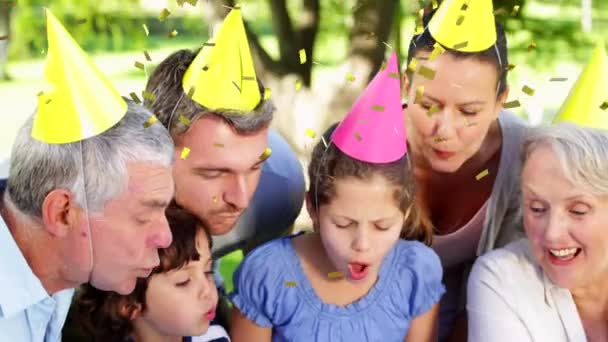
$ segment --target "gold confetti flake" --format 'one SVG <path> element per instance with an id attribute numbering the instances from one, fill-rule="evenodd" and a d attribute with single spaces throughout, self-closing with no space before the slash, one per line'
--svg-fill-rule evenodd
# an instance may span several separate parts
<path id="1" fill-rule="evenodd" d="M 424 13 L 424 9 L 420 9 L 418 12 L 418 14 L 416 20 L 416 27 L 415 34 L 418 35 L 423 33 L 424 32 L 423 19 Z"/>
<path id="2" fill-rule="evenodd" d="M 188 98 L 192 98 L 193 94 L 194 96 L 195 91 L 195 87 L 193 85 L 189 90 L 187 94 Z"/>
<path id="3" fill-rule="evenodd" d="M 149 51 L 144 50 L 143 52 L 145 57 L 147 61 L 152 61 L 152 60 L 149 53 L 147 52 Z"/>
<path id="4" fill-rule="evenodd" d="M 48 105 L 51 101 L 52 103 L 52 98 L 50 98 L 46 100 L 45 104 Z"/>
<path id="5" fill-rule="evenodd" d="M 272 149 L 269 147 L 268 146 L 259 158 L 259 159 L 263 161 L 269 158 L 272 152 Z"/>
<path id="6" fill-rule="evenodd" d="M 268 100 L 271 96 L 272 92 L 270 88 L 265 88 L 264 91 L 264 100 Z"/>
<path id="7" fill-rule="evenodd" d="M 553 77 L 548 81 L 553 82 L 562 82 L 567 81 L 568 78 L 564 77 Z"/>
<path id="8" fill-rule="evenodd" d="M 312 129 L 308 128 L 306 128 L 305 133 L 305 134 L 313 139 L 315 139 L 316 135 L 316 134 Z"/>
<path id="9" fill-rule="evenodd" d="M 146 24 L 142 24 L 142 26 L 147 37 L 148 35 L 149 37 L 149 30 Z"/>
<path id="10" fill-rule="evenodd" d="M 354 132 L 354 137 L 358 140 L 356 141 L 361 141 L 362 139 L 362 138 L 358 132 Z"/>
<path id="11" fill-rule="evenodd" d="M 224 144 L 220 143 L 214 143 L 214 147 L 223 148 L 224 146 Z"/>
<path id="12" fill-rule="evenodd" d="M 429 110 L 428 109 L 427 116 L 430 117 L 434 114 L 440 111 L 440 109 L 438 105 L 437 104 L 433 104 Z"/>
<path id="13" fill-rule="evenodd" d="M 302 85 L 302 81 L 300 80 L 296 80 L 295 87 L 296 91 L 300 90 L 300 89 Z"/>
<path id="14" fill-rule="evenodd" d="M 512 16 L 516 16 L 518 13 L 520 9 L 520 5 L 515 5 L 512 10 L 511 15 Z"/>
<path id="15" fill-rule="evenodd" d="M 141 104 L 141 101 L 137 94 L 134 92 L 132 92 L 129 94 L 131 98 L 135 103 L 140 104 Z"/>
<path id="16" fill-rule="evenodd" d="M 532 88 L 526 85 L 524 85 L 522 89 L 522 91 L 526 94 L 530 96 L 533 96 L 535 92 L 536 91 Z"/>
<path id="17" fill-rule="evenodd" d="M 167 18 L 171 13 L 167 8 L 165 8 L 160 12 L 159 19 L 162 22 L 166 20 Z"/>
<path id="18" fill-rule="evenodd" d="M 433 80 L 435 76 L 436 71 L 432 69 L 425 66 L 421 66 L 419 70 L 418 69 L 418 74 L 430 80 Z"/>
<path id="19" fill-rule="evenodd" d="M 244 81 L 256 81 L 255 77 L 251 76 L 242 76 L 241 80 L 242 79 Z"/>
<path id="20" fill-rule="evenodd" d="M 414 103 L 416 104 L 420 103 L 424 94 L 424 86 L 419 86 L 416 90 L 416 95 Z"/>
<path id="21" fill-rule="evenodd" d="M 300 49 L 299 52 L 300 64 L 305 64 L 307 60 L 307 57 L 305 49 Z"/>
<path id="22" fill-rule="evenodd" d="M 178 118 L 179 121 L 183 124 L 187 126 L 191 124 L 191 120 L 190 120 L 184 116 L 182 115 L 181 114 Z"/>
<path id="23" fill-rule="evenodd" d="M 372 110 L 380 112 L 384 112 L 385 108 L 384 106 L 380 105 L 372 105 Z"/>
<path id="24" fill-rule="evenodd" d="M 181 152 L 181 159 L 185 160 L 188 156 L 190 152 L 190 149 L 188 147 L 184 147 Z"/>
<path id="25" fill-rule="evenodd" d="M 435 43 L 434 48 L 430 55 L 429 59 L 430 61 L 434 61 L 440 55 L 445 52 L 445 50 L 439 43 Z"/>
<path id="26" fill-rule="evenodd" d="M 468 3 L 465 2 L 461 7 L 461 11 L 466 11 L 468 8 Z"/>
<path id="27" fill-rule="evenodd" d="M 218 197 L 217 196 L 213 196 L 212 199 L 213 203 L 217 203 L 216 204 L 218 203 Z"/>
<path id="28" fill-rule="evenodd" d="M 509 63 L 506 68 L 507 71 L 512 71 L 516 66 L 517 65 L 513 64 Z"/>
<path id="29" fill-rule="evenodd" d="M 152 115 L 143 125 L 145 129 L 146 128 L 150 127 L 150 126 L 158 121 L 156 117 L 157 116 Z"/>
<path id="30" fill-rule="evenodd" d="M 478 174 L 477 174 L 475 178 L 476 178 L 477 182 L 478 181 L 485 177 L 489 175 L 489 171 L 490 170 L 486 169 L 484 170 Z"/>
<path id="31" fill-rule="evenodd" d="M 37 93 L 38 98 L 39 97 L 43 95 L 44 94 L 43 91 L 41 91 Z"/>
<path id="32" fill-rule="evenodd" d="M 454 51 L 455 50 L 459 50 L 464 48 L 468 46 L 468 41 L 463 41 L 465 42 L 458 43 L 453 46 Z"/>
<path id="33" fill-rule="evenodd" d="M 142 93 L 142 97 L 146 100 L 150 102 L 152 102 L 156 101 L 156 95 L 153 93 L 147 91 L 143 91 Z"/>
<path id="34" fill-rule="evenodd" d="M 344 275 L 340 272 L 331 272 L 329 273 L 328 274 L 328 278 L 332 279 L 336 279 L 344 277 L 342 276 Z"/>
<path id="35" fill-rule="evenodd" d="M 532 50 L 536 49 L 537 46 L 535 42 L 533 42 L 529 44 L 528 47 L 528 51 L 532 51 Z"/>
<path id="36" fill-rule="evenodd" d="M 600 107 L 600 109 L 605 111 L 606 110 L 608 109 L 608 100 L 604 101 Z"/>
<path id="37" fill-rule="evenodd" d="M 432 9 L 434 10 L 438 8 L 438 4 L 437 0 L 432 0 Z"/>
<path id="38" fill-rule="evenodd" d="M 389 78 L 391 78 L 399 80 L 400 78 L 400 77 L 399 73 L 395 72 L 392 72 L 388 74 Z"/>
<path id="39" fill-rule="evenodd" d="M 456 23 L 457 26 L 459 26 L 464 22 L 465 18 L 465 16 L 461 15 L 460 15 L 457 20 Z"/>
<path id="40" fill-rule="evenodd" d="M 513 100 L 515 101 L 507 102 L 503 105 L 503 108 L 507 109 L 516 108 L 520 106 L 521 105 L 519 101 L 517 100 Z"/>
<path id="41" fill-rule="evenodd" d="M 352 73 L 348 72 L 346 74 L 347 81 L 348 79 L 350 82 L 354 82 L 355 81 L 355 77 Z"/>
<path id="42" fill-rule="evenodd" d="M 138 61 L 137 60 L 134 64 L 135 67 L 142 70 L 145 70 L 145 65 L 142 63 Z"/>
<path id="43" fill-rule="evenodd" d="M 178 35 L 178 31 L 174 29 L 174 30 L 168 33 L 168 37 L 171 38 L 173 38 L 177 36 Z"/>
<path id="44" fill-rule="evenodd" d="M 417 64 L 418 64 L 418 60 L 414 57 L 410 62 L 407 67 L 407 70 L 412 73 L 416 72 Z"/>
<path id="45" fill-rule="evenodd" d="M 296 282 L 292 281 L 288 281 L 283 284 L 287 287 L 295 287 L 297 286 Z"/>
<path id="46" fill-rule="evenodd" d="M 383 61 L 381 65 L 380 70 L 383 71 L 385 70 L 387 65 L 386 62 L 387 61 Z"/>

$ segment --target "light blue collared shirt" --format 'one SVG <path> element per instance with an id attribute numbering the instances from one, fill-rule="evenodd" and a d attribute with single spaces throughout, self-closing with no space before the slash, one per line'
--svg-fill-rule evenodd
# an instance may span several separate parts
<path id="1" fill-rule="evenodd" d="M 61 340 L 61 331 L 69 309 L 74 289 L 66 289 L 49 296 L 39 280 L 30 268 L 1 216 L 0 219 L 0 341 L 21 342 L 56 342 Z M 3 194 L 0 190 L 0 199 Z"/>

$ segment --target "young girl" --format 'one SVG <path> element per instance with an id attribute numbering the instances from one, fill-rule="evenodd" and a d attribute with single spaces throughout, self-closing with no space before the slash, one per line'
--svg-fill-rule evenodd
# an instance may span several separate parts
<path id="1" fill-rule="evenodd" d="M 225 330 L 213 321 L 218 300 L 218 296 L 213 277 L 213 263 L 211 257 L 211 241 L 208 231 L 200 226 L 194 217 L 180 209 L 171 206 L 166 212 L 173 237 L 172 244 L 166 249 L 159 250 L 160 265 L 153 270 L 151 276 L 145 279 L 139 279 L 135 289 L 130 295 L 123 296 L 112 292 L 101 291 L 87 285 L 78 300 L 78 311 L 84 327 L 96 342 L 125 342 L 179 341 L 200 342 L 206 341 L 225 342 L 230 341 Z"/>
<path id="2" fill-rule="evenodd" d="M 406 239 L 420 239 L 428 242 L 431 232 L 409 227 L 408 220 L 412 215 L 412 176 L 409 172 L 400 102 L 399 77 L 396 58 L 393 54 L 384 70 L 378 74 L 355 104 L 352 111 L 331 136 L 331 144 L 318 143 L 314 149 L 308 170 L 311 184 L 306 199 L 307 209 L 314 223 L 314 232 L 274 240 L 258 248 L 248 255 L 234 275 L 235 291 L 231 297 L 235 307 L 231 334 L 234 342 L 297 341 L 435 341 L 438 302 L 444 290 L 441 283 L 442 271 L 438 257 L 430 248 L 417 241 L 398 239 L 402 233 Z"/>

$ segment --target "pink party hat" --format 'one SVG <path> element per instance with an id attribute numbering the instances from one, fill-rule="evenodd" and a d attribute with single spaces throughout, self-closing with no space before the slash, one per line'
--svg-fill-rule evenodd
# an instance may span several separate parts
<path id="1" fill-rule="evenodd" d="M 331 140 L 341 151 L 351 157 L 361 161 L 373 163 L 388 163 L 399 159 L 407 152 L 404 121 L 401 104 L 400 79 L 396 54 L 394 52 L 389 59 L 385 69 L 379 71 L 353 106 L 351 110 L 334 131 Z"/>

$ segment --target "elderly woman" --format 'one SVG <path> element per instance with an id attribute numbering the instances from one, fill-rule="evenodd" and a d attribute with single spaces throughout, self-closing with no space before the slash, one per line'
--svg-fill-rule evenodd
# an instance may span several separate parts
<path id="1" fill-rule="evenodd" d="M 479 258 L 473 269 L 468 285 L 469 341 L 516 341 L 520 342 L 533 341 L 608 341 L 608 212 L 608 131 L 586 128 L 568 123 L 561 123 L 550 127 L 533 129 L 523 143 L 522 200 L 524 227 L 528 237 Z"/>

